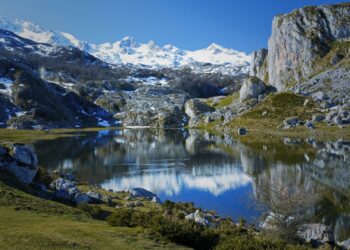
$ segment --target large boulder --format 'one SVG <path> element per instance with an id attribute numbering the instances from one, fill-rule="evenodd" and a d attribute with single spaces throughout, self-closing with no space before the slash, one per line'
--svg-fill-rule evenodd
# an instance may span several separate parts
<path id="1" fill-rule="evenodd" d="M 267 89 L 265 85 L 261 80 L 256 77 L 248 77 L 244 82 L 240 90 L 240 101 L 242 102 L 246 100 L 256 98 L 256 100 L 259 96 L 267 91 Z"/>
<path id="2" fill-rule="evenodd" d="M 30 145 L 25 145 L 15 144 L 12 149 L 12 155 L 13 157 L 18 163 L 31 166 L 32 165 L 37 165 L 37 157 L 33 150 L 33 147 L 28 146 Z"/>
<path id="3" fill-rule="evenodd" d="M 37 163 L 38 163 L 36 155 L 32 146 L 27 145 L 15 144 L 8 148 L 6 147 L 0 147 L 0 169 L 5 170 L 13 175 L 21 182 L 25 184 L 30 184 L 33 180 L 37 172 L 38 168 Z"/>
<path id="4" fill-rule="evenodd" d="M 212 112 L 216 109 L 214 109 L 201 100 L 199 99 L 189 99 L 185 104 L 185 111 L 187 115 L 191 118 L 193 118 L 204 114 L 205 113 Z"/>
<path id="5" fill-rule="evenodd" d="M 127 191 L 130 193 L 131 198 L 144 198 L 153 201 L 157 203 L 160 203 L 160 201 L 156 194 L 153 193 L 145 189 L 138 187 L 136 188 L 134 188 Z"/>

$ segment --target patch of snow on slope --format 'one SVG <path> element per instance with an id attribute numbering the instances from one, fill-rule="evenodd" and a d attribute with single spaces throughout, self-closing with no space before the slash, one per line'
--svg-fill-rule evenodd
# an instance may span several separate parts
<path id="1" fill-rule="evenodd" d="M 124 80 L 130 83 L 135 82 L 140 82 L 146 85 L 158 85 L 167 86 L 168 84 L 167 80 L 164 78 L 158 79 L 160 78 L 152 77 L 152 76 L 145 78 L 135 77 L 129 76 Z"/>

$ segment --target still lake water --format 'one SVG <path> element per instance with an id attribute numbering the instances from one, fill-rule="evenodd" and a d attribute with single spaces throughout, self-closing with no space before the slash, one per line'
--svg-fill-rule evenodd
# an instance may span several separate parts
<path id="1" fill-rule="evenodd" d="M 100 185 L 105 188 L 118 191 L 134 187 L 143 187 L 157 194 L 163 201 L 167 199 L 174 201 L 190 201 L 205 209 L 215 210 L 222 216 L 231 216 L 235 221 L 242 217 L 254 224 L 260 213 L 252 205 L 252 200 L 258 200 L 273 189 L 277 186 L 287 187 L 289 193 L 305 193 L 309 197 L 320 197 L 307 212 L 312 215 L 312 221 L 326 224 L 333 227 L 338 241 L 350 238 L 350 142 L 337 140 L 324 142 L 310 138 L 304 139 L 276 138 L 270 141 L 265 138 L 264 142 L 255 141 L 243 143 L 229 136 L 217 136 L 204 132 L 189 130 L 124 129 L 126 130 L 110 130 L 84 133 L 76 136 L 48 141 L 38 141 L 35 145 L 40 165 L 52 170 L 58 170 L 74 173 L 79 180 Z"/>

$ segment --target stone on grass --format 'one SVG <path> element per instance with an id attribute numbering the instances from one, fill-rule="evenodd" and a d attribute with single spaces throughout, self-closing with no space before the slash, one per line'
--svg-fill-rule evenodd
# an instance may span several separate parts
<path id="1" fill-rule="evenodd" d="M 239 135 L 245 135 L 247 132 L 248 131 L 244 128 L 239 128 L 237 131 Z"/>

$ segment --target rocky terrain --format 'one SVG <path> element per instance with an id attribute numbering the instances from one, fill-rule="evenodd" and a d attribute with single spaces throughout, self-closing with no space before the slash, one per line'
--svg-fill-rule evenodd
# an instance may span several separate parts
<path id="1" fill-rule="evenodd" d="M 195 73 L 189 68 L 178 70 L 164 68 L 160 70 L 144 69 L 131 66 L 115 65 L 108 64 L 74 47 L 62 47 L 53 45 L 37 43 L 20 37 L 8 31 L 1 30 L 0 57 L 1 68 L 0 75 L 0 99 L 1 103 L 0 126 L 21 129 L 38 129 L 68 127 L 119 126 L 183 127 L 187 122 L 184 106 L 185 101 L 194 97 L 207 97 L 233 91 L 238 88 L 243 75 L 235 76 L 225 76 L 221 74 L 207 73 L 203 74 Z"/>
<path id="2" fill-rule="evenodd" d="M 67 127 L 116 126 L 140 126 L 165 128 L 223 126 L 232 123 L 260 105 L 266 105 L 269 96 L 291 91 L 297 96 L 303 96 L 307 110 L 315 115 L 303 119 L 296 114 L 284 118 L 280 123 L 282 127 L 290 128 L 305 124 L 308 129 L 315 129 L 315 122 L 324 122 L 331 125 L 345 126 L 350 123 L 349 104 L 349 36 L 349 3 L 343 4 L 301 8 L 291 13 L 277 16 L 273 21 L 271 35 L 268 49 L 260 49 L 252 54 L 250 63 L 237 64 L 226 64 L 225 60 L 230 60 L 231 56 L 248 58 L 214 44 L 204 50 L 192 52 L 182 52 L 171 46 L 161 49 L 155 49 L 157 55 L 152 54 L 156 44 L 138 44 L 131 37 L 109 46 L 115 48 L 103 52 L 64 33 L 49 31 L 28 22 L 1 20 L 1 27 L 11 30 L 22 36 L 36 40 L 37 42 L 20 37 L 9 31 L 2 30 L 0 34 L 0 62 L 2 66 L 0 73 L 0 127 L 39 129 Z M 161 57 L 166 49 L 183 57 L 174 56 L 182 62 L 173 64 L 156 62 L 162 58 L 174 57 L 169 55 Z M 139 62 L 128 63 L 135 56 L 150 63 L 147 67 Z M 220 68 L 222 63 L 233 70 L 229 72 Z M 105 59 L 112 56 L 121 56 L 119 61 Z M 200 60 L 206 58 L 212 62 Z M 266 110 L 263 116 L 268 118 Z M 108 48 L 107 44 L 99 47 Z"/>
<path id="3" fill-rule="evenodd" d="M 274 18 L 272 26 L 272 34 L 269 40 L 269 49 L 261 49 L 253 53 L 249 72 L 250 76 L 241 85 L 239 102 L 237 96 L 227 105 L 223 117 L 227 116 L 239 118 L 249 116 L 249 112 L 259 120 L 259 116 L 269 119 L 269 112 L 275 117 L 280 116 L 281 127 L 292 128 L 303 125 L 310 129 L 315 129 L 315 122 L 325 122 L 330 125 L 344 126 L 350 123 L 349 111 L 350 99 L 349 69 L 350 51 L 350 23 L 349 16 L 350 6 L 348 2 L 343 4 L 316 6 L 302 8 L 285 15 L 280 15 Z M 276 109 L 283 108 L 276 106 L 268 106 L 268 102 L 263 100 L 270 93 L 277 96 L 286 93 L 294 93 L 296 99 L 303 96 L 305 110 L 315 114 L 310 116 L 302 122 L 297 111 L 292 117 L 285 116 L 285 123 L 281 113 L 276 113 Z M 232 123 L 241 124 L 237 119 L 232 119 Z M 266 107 L 260 114 L 256 112 Z M 212 126 L 216 126 L 220 122 L 216 121 Z M 291 110 L 293 107 L 293 103 L 289 103 Z M 200 121 L 197 126 L 204 125 Z M 240 108 L 234 109 L 238 104 Z"/>

